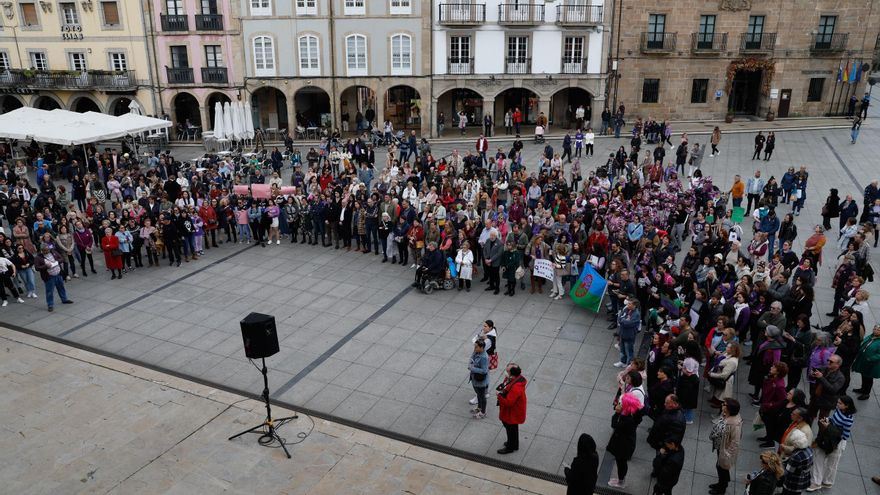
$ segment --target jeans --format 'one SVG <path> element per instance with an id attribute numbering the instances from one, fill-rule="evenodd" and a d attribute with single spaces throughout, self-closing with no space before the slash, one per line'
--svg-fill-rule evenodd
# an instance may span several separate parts
<path id="1" fill-rule="evenodd" d="M 242 242 L 250 242 L 251 238 L 249 224 L 238 224 L 238 236 Z"/>
<path id="2" fill-rule="evenodd" d="M 683 415 L 686 422 L 693 422 L 694 416 L 694 409 L 683 409 Z"/>
<path id="3" fill-rule="evenodd" d="M 767 253 L 768 257 L 768 261 L 772 259 L 773 254 L 776 241 L 776 236 L 771 234 L 772 235 L 768 235 L 768 249 Z"/>
<path id="4" fill-rule="evenodd" d="M 35 292 L 35 277 L 33 267 L 28 268 L 19 270 L 17 273 L 18 277 L 22 280 L 27 292 Z"/>
<path id="5" fill-rule="evenodd" d="M 372 247 L 378 255 L 379 247 L 378 228 L 378 224 L 372 223 L 367 223 L 366 242 L 364 247 L 366 251 L 369 251 Z"/>
<path id="6" fill-rule="evenodd" d="M 486 410 L 487 401 L 486 399 L 486 395 L 488 387 L 478 387 L 474 385 L 473 388 L 476 394 L 478 404 L 477 405 L 480 411 L 485 414 Z"/>
<path id="7" fill-rule="evenodd" d="M 634 345 L 635 339 L 620 339 L 620 362 L 626 364 L 630 363 L 634 356 Z"/>
<path id="8" fill-rule="evenodd" d="M 738 198 L 734 197 L 732 200 L 733 206 L 736 207 L 741 207 L 742 199 L 744 198 L 740 197 Z"/>
<path id="9" fill-rule="evenodd" d="M 46 296 L 47 304 L 49 308 L 54 307 L 54 291 L 57 289 L 59 296 L 63 302 L 68 300 L 63 278 L 59 275 L 50 276 L 45 282 Z"/>

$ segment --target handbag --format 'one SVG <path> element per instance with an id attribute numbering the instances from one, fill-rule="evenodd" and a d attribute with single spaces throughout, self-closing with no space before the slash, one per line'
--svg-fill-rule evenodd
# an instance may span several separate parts
<path id="1" fill-rule="evenodd" d="M 525 271 L 523 267 L 521 266 L 516 269 L 515 274 L 515 278 L 517 279 L 521 279 L 525 276 Z M 497 364 L 497 357 L 496 359 L 496 366 Z"/>
<path id="2" fill-rule="evenodd" d="M 496 353 L 489 356 L 489 369 L 492 370 L 497 369 L 498 365 L 498 354 L 496 351 Z"/>
<path id="3" fill-rule="evenodd" d="M 112 256 L 122 256 L 123 254 L 123 252 L 119 249 L 113 249 L 111 253 Z"/>

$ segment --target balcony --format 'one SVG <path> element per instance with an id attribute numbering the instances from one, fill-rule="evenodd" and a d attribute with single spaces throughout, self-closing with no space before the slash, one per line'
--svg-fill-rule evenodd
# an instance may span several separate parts
<path id="1" fill-rule="evenodd" d="M 201 70 L 202 84 L 227 84 L 228 80 L 228 69 L 225 67 L 203 67 Z"/>
<path id="2" fill-rule="evenodd" d="M 188 84 L 194 83 L 194 75 L 192 67 L 182 67 L 178 68 L 166 67 L 168 83 L 169 85 Z"/>
<path id="3" fill-rule="evenodd" d="M 641 32 L 641 51 L 645 53 L 671 53 L 676 49 L 677 39 L 677 33 L 653 32 Z"/>
<path id="4" fill-rule="evenodd" d="M 474 59 L 472 58 L 452 57 L 448 59 L 448 64 L 447 73 L 452 75 L 473 74 L 474 72 Z"/>
<path id="5" fill-rule="evenodd" d="M 456 26 L 477 25 L 484 23 L 486 6 L 485 4 L 466 3 L 443 3 L 439 5 L 439 13 L 438 22 L 442 25 Z"/>
<path id="6" fill-rule="evenodd" d="M 557 12 L 556 24 L 562 26 L 593 26 L 601 24 L 603 19 L 603 7 L 594 5 L 558 5 Z"/>
<path id="7" fill-rule="evenodd" d="M 815 53 L 829 53 L 845 51 L 847 46 L 848 38 L 848 33 L 835 33 L 833 34 L 816 34 L 812 35 L 811 47 L 811 51 Z"/>
<path id="8" fill-rule="evenodd" d="M 757 53 L 767 53 L 773 51 L 776 43 L 776 33 L 742 33 L 740 39 L 740 52 Z"/>
<path id="9" fill-rule="evenodd" d="M 725 51 L 727 48 L 728 33 L 692 33 L 691 48 L 692 52 L 696 54 L 716 54 Z"/>
<path id="10" fill-rule="evenodd" d="M 161 23 L 162 31 L 167 32 L 184 32 L 189 30 L 187 15 L 167 15 L 163 14 L 161 17 Z"/>
<path id="11" fill-rule="evenodd" d="M 505 74 L 531 74 L 531 58 L 527 57 L 507 57 L 505 60 Z"/>
<path id="12" fill-rule="evenodd" d="M 569 74 L 585 74 L 587 71 L 587 58 L 566 57 L 562 57 L 562 73 Z"/>
<path id="13" fill-rule="evenodd" d="M 137 81 L 133 71 L 106 71 L 90 70 L 85 72 L 65 71 L 44 71 L 11 69 L 0 73 L 0 88 L 64 89 L 77 90 L 132 91 L 137 88 Z"/>
<path id="14" fill-rule="evenodd" d="M 511 25 L 530 26 L 540 24 L 544 22 L 544 17 L 545 7 L 543 4 L 511 3 L 505 3 L 498 6 L 498 23 L 504 25 Z"/>
<path id="15" fill-rule="evenodd" d="M 219 14 L 197 14 L 195 17 L 195 25 L 197 31 L 223 31 L 223 15 Z"/>

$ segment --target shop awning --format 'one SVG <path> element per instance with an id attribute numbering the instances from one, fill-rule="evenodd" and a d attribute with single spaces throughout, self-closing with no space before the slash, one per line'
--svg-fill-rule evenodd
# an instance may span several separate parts
<path id="1" fill-rule="evenodd" d="M 77 145 L 109 140 L 135 135 L 142 132 L 170 127 L 172 122 L 133 114 L 127 114 L 117 117 L 94 112 L 79 113 L 58 109 L 49 111 L 25 107 L 0 115 L 0 138 L 23 140 L 36 140 L 37 142 L 64 145 Z"/>

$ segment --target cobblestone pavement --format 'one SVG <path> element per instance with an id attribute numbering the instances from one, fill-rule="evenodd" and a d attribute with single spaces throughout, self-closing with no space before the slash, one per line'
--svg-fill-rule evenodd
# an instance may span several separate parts
<path id="1" fill-rule="evenodd" d="M 5 421 L 0 436 L 5 447 L 0 454 L 0 473 L 4 481 L 4 493 L 29 494 L 199 494 L 216 493 L 253 494 L 339 494 L 341 486 L 350 487 L 352 492 L 379 495 L 411 495 L 484 493 L 496 495 L 563 494 L 565 487 L 485 465 L 476 470 L 471 462 L 301 414 L 278 430 L 288 441 L 293 460 L 286 459 L 280 448 L 259 448 L 256 434 L 229 441 L 228 436 L 260 422 L 264 416 L 263 403 L 43 339 L 0 327 L 0 345 L 7 351 L 0 370 L 3 385 L 0 397 L 0 412 Z M 292 411 L 274 408 L 274 418 L 291 415 Z"/>
<path id="2" fill-rule="evenodd" d="M 282 351 L 270 359 L 274 398 L 299 406 L 472 453 L 495 457 L 505 437 L 491 400 L 488 420 L 470 419 L 467 400 L 474 395 L 466 380 L 471 337 L 482 320 L 492 318 L 500 330 L 498 342 L 501 362 L 518 361 L 530 380 L 528 420 L 521 430 L 521 449 L 504 460 L 557 475 L 574 454 L 577 435 L 589 431 L 602 448 L 610 435 L 610 415 L 616 369 L 609 365 L 618 359 L 606 321 L 569 303 L 521 292 L 514 297 L 492 296 L 478 282 L 473 292 L 444 291 L 427 296 L 409 290 L 413 272 L 408 268 L 383 264 L 376 256 L 287 243 L 263 248 L 227 244 L 182 267 L 142 269 L 113 282 L 105 272 L 67 284 L 75 304 L 47 313 L 41 299 L 0 309 L 0 320 L 254 394 L 262 388 L 261 379 L 243 357 L 238 321 L 252 310 L 276 315 Z M 735 173 L 748 178 L 756 168 L 779 178 L 789 165 L 806 165 L 810 173 L 806 208 L 796 220 L 801 234 L 794 244 L 798 253 L 810 228 L 820 221 L 820 208 L 830 187 L 853 195 L 860 205 L 863 186 L 879 175 L 880 136 L 867 120 L 858 145 L 850 145 L 848 129 L 779 132 L 775 154 L 770 162 L 751 162 L 752 134 L 725 134 L 719 158 L 704 158 L 702 170 L 722 188 L 728 188 Z M 834 493 L 877 493 L 869 478 L 880 471 L 880 430 L 872 427 L 880 415 L 875 393 L 869 402 L 860 402 L 852 445 L 844 455 Z M 715 475 L 714 459 L 708 439 L 710 410 L 706 407 L 686 433 L 686 467 L 677 493 L 704 493 Z M 640 448 L 631 467 L 630 492 L 648 493 L 650 452 L 644 442 L 647 420 L 638 434 Z M 732 492 L 742 492 L 742 477 L 757 466 L 757 434 L 747 430 Z M 815 315 L 830 311 L 833 293 L 830 287 L 833 265 L 822 266 L 817 284 Z M 586 171 L 600 164 L 624 140 L 598 139 L 596 157 L 581 161 Z M 474 146 L 469 142 L 435 144 L 435 155 Z M 526 163 L 535 163 L 539 147 L 526 144 Z M 748 425 L 757 410 L 745 405 L 744 418 Z M 829 242 L 825 259 L 833 260 L 838 249 Z M 607 480 L 610 459 L 604 459 L 602 481 Z M 746 405 L 747 384 L 737 385 Z M 868 285 L 868 290 L 879 295 L 876 282 Z M 707 135 L 691 141 L 707 142 Z"/>

